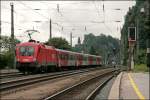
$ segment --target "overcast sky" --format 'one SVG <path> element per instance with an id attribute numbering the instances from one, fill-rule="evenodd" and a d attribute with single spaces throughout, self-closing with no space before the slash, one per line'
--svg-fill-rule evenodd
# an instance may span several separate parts
<path id="1" fill-rule="evenodd" d="M 22 41 L 27 41 L 28 37 L 25 31 L 33 28 L 33 27 L 41 33 L 33 33 L 32 38 L 42 42 L 47 41 L 49 37 L 49 20 L 51 17 L 52 21 L 52 36 L 55 37 L 63 37 L 70 41 L 70 32 L 72 32 L 73 36 L 73 45 L 77 43 L 77 38 L 80 37 L 83 41 L 85 33 L 86 34 L 92 33 L 95 35 L 99 35 L 102 33 L 106 35 L 110 35 L 116 38 L 120 38 L 120 28 L 122 28 L 124 21 L 124 17 L 129 9 L 129 7 L 131 7 L 135 5 L 135 1 L 130 0 L 132 1 L 11 1 L 14 5 L 14 14 L 15 32 L 15 36 Z M 2 35 L 5 35 L 10 36 L 11 33 L 10 28 L 10 2 L 8 1 L 1 1 L 1 9 L 2 31 Z M 120 9 L 121 10 L 116 10 L 116 9 Z M 121 22 L 116 22 L 116 21 L 120 21 Z M 103 6 L 104 4 L 104 8 L 103 10 Z M 37 9 L 39 10 L 34 10 Z"/>

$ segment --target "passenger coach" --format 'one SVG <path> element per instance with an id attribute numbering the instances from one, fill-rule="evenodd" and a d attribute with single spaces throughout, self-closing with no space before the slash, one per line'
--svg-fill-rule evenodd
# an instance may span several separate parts
<path id="1" fill-rule="evenodd" d="M 101 56 L 97 56 L 88 54 L 79 53 L 65 50 L 57 49 L 52 46 L 48 46 L 41 43 L 38 43 L 34 41 L 28 41 L 30 42 L 21 43 L 16 45 L 16 67 L 19 71 L 24 73 L 27 72 L 35 73 L 40 72 L 46 72 L 60 70 L 77 69 L 81 68 L 82 67 L 89 67 L 100 66 L 101 64 Z"/>

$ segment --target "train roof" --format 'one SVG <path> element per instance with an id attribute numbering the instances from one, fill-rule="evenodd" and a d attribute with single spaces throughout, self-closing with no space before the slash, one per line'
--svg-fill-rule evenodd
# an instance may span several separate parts
<path id="1" fill-rule="evenodd" d="M 31 46 L 35 46 L 40 45 L 40 43 L 30 42 L 23 42 L 25 43 L 20 43 L 16 45 L 19 46 L 23 46 L 24 45 L 25 46 L 30 45 Z"/>
<path id="2" fill-rule="evenodd" d="M 48 46 L 42 43 L 32 42 L 23 42 L 25 43 L 20 43 L 15 46 L 40 46 L 40 45 L 48 49 L 49 48 L 53 48 L 54 50 L 54 47 L 52 46 Z"/>
<path id="3" fill-rule="evenodd" d="M 94 55 L 81 53 L 77 52 L 70 51 L 59 49 L 55 49 L 62 52 L 64 52 L 69 53 L 82 55 L 95 57 L 102 57 L 100 56 Z"/>
<path id="4" fill-rule="evenodd" d="M 39 46 L 40 45 L 46 48 L 47 49 L 52 48 L 50 49 L 55 49 L 55 50 L 67 53 L 77 54 L 82 55 L 96 57 L 102 57 L 100 56 L 94 55 L 81 53 L 77 52 L 70 51 L 61 49 L 56 49 L 55 47 L 46 45 L 42 43 L 34 42 L 23 42 L 25 43 L 20 43 L 15 46 Z"/>

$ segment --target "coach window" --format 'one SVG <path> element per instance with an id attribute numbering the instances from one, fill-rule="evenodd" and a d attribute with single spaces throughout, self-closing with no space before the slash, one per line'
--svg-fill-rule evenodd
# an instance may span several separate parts
<path id="1" fill-rule="evenodd" d="M 74 61 L 75 57 L 73 54 L 73 59 Z"/>
<path id="2" fill-rule="evenodd" d="M 63 54 L 61 54 L 61 59 L 63 59 Z"/>
<path id="3" fill-rule="evenodd" d="M 65 55 L 64 57 L 64 53 L 62 56 L 62 59 L 64 59 Z"/>
<path id="4" fill-rule="evenodd" d="M 66 53 L 66 59 L 65 57 L 66 61 L 68 59 L 68 55 Z"/>
<path id="5" fill-rule="evenodd" d="M 86 57 L 84 57 L 84 61 L 86 61 Z"/>
<path id="6" fill-rule="evenodd" d="M 65 59 L 67 60 L 67 55 L 65 55 Z"/>
<path id="7" fill-rule="evenodd" d="M 66 60 L 66 55 L 64 55 L 64 60 Z"/>
<path id="8" fill-rule="evenodd" d="M 63 57 L 64 61 L 66 57 L 64 53 Z"/>
<path id="9" fill-rule="evenodd" d="M 59 58 L 61 59 L 61 54 L 59 54 Z"/>

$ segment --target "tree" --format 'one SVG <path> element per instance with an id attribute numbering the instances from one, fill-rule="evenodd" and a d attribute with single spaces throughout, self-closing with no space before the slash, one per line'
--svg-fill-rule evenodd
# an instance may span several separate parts
<path id="1" fill-rule="evenodd" d="M 136 46 L 137 46 L 136 50 L 138 50 L 138 52 L 135 51 L 135 60 L 136 58 L 135 63 L 137 64 L 146 62 L 145 61 L 146 53 L 142 51 L 146 51 L 146 41 L 144 41 L 148 38 L 150 38 L 150 32 L 149 34 L 150 29 L 149 18 L 148 14 L 150 9 L 150 6 L 149 9 L 147 9 L 150 4 L 149 5 L 149 0 L 136 0 L 136 5 L 134 7 L 130 8 L 128 12 L 125 17 L 125 22 L 121 31 L 121 51 L 123 55 L 122 54 L 122 59 L 125 61 L 123 62 L 126 66 L 127 65 L 128 53 L 128 47 L 129 49 L 128 40 L 128 31 L 127 31 L 129 26 L 133 25 L 133 26 L 138 28 L 138 42 Z M 142 7 L 146 8 L 144 13 L 141 13 L 140 11 Z M 142 58 L 141 56 L 142 54 Z"/>
<path id="2" fill-rule="evenodd" d="M 5 36 L 1 36 L 1 38 L 0 42 L 1 48 L 0 47 L 1 51 L 9 51 L 11 48 L 12 43 L 11 42 L 11 37 Z M 17 39 L 15 39 L 15 44 L 19 43 L 21 42 Z"/>
<path id="3" fill-rule="evenodd" d="M 0 69 L 7 67 L 5 66 L 12 67 L 13 62 L 13 58 L 14 59 L 12 55 L 13 53 L 13 51 L 11 49 L 11 38 L 7 36 L 1 36 L 0 44 L 1 48 L 0 49 L 1 49 L 0 56 Z M 15 39 L 15 44 L 19 43 L 21 42 L 17 39 Z"/>
<path id="4" fill-rule="evenodd" d="M 89 52 L 89 53 L 93 55 L 97 55 L 96 50 L 92 45 Z"/>
<path id="5" fill-rule="evenodd" d="M 78 39 L 78 44 L 81 44 L 81 41 L 79 36 Z"/>
<path id="6" fill-rule="evenodd" d="M 80 44 L 75 45 L 74 49 L 77 53 L 78 52 L 84 51 L 82 52 L 91 54 L 96 55 L 101 55 L 103 59 L 103 60 L 107 58 L 108 52 L 111 56 L 113 53 L 113 48 L 116 48 L 117 52 L 116 50 L 116 54 L 119 58 L 119 49 L 120 47 L 119 42 L 121 42 L 117 39 L 110 36 L 105 36 L 107 35 L 102 34 L 98 36 L 96 36 L 91 33 L 84 36 L 84 38 L 83 43 L 79 45 Z M 110 59 L 112 58 L 110 55 Z"/>
<path id="7" fill-rule="evenodd" d="M 12 51 L 2 51 L 0 55 L 0 69 L 2 69 L 6 67 L 12 68 L 14 66 L 12 66 L 14 62 L 13 61 L 14 59 L 12 55 Z"/>
<path id="8" fill-rule="evenodd" d="M 55 37 L 51 39 L 46 42 L 46 44 L 50 46 L 54 46 L 56 48 L 67 50 L 71 50 L 72 49 L 70 45 L 69 44 L 66 39 L 59 37 Z"/>

